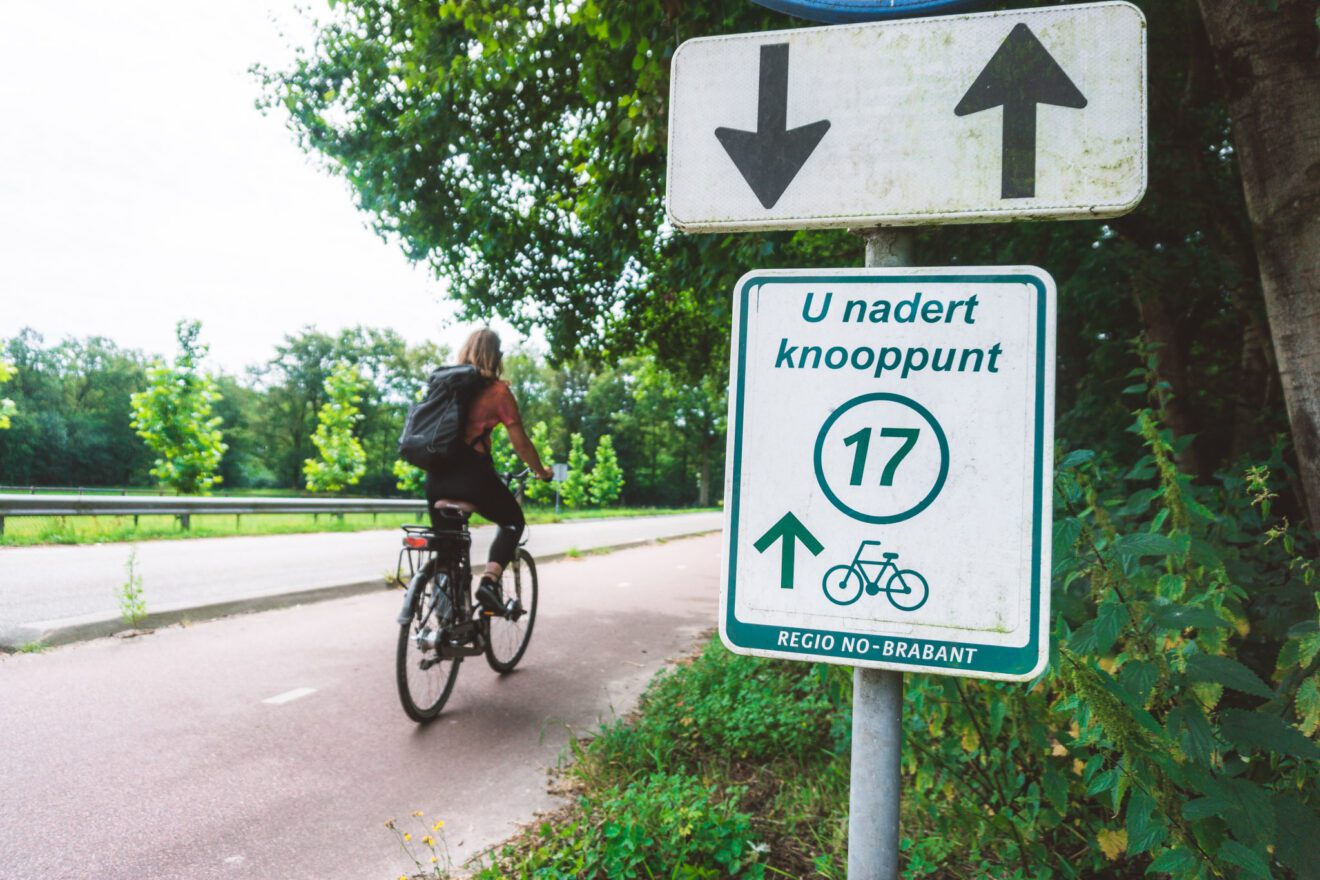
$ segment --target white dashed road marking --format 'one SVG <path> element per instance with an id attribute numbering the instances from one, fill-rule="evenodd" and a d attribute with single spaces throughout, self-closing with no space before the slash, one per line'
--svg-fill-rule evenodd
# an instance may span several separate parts
<path id="1" fill-rule="evenodd" d="M 304 687 L 291 690 L 286 692 L 266 699 L 262 701 L 267 704 L 276 705 L 287 703 L 314 693 L 316 689 Z"/>

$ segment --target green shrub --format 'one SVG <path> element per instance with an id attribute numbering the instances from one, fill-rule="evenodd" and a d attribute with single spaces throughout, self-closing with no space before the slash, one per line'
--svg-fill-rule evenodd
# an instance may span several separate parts
<path id="1" fill-rule="evenodd" d="M 553 880 L 573 878 L 714 878 L 735 877 L 762 880 L 766 868 L 756 861 L 759 853 L 749 816 L 736 808 L 739 789 L 726 790 L 722 797 L 695 776 L 656 773 L 634 783 L 583 796 L 579 801 L 581 819 L 558 827 L 542 825 L 536 842 L 520 859 L 500 867 L 487 867 L 477 875 L 482 880 L 511 876 Z"/>
<path id="2" fill-rule="evenodd" d="M 1320 745 L 1320 632 L 1312 570 L 1313 540 L 1271 517 L 1270 467 L 1255 467 L 1211 485 L 1195 484 L 1174 465 L 1177 445 L 1145 408 L 1131 426 L 1147 449 L 1135 466 L 1120 467 L 1089 451 L 1070 452 L 1057 466 L 1053 563 L 1054 653 L 1051 670 L 1029 687 L 910 675 L 905 696 L 907 876 L 1082 877 L 1266 878 L 1311 877 L 1320 861 Z"/>
<path id="3" fill-rule="evenodd" d="M 784 757 L 801 758 L 825 745 L 832 715 L 830 699 L 810 665 L 768 661 L 730 653 L 718 639 L 712 639 L 699 661 L 658 675 L 642 700 L 639 719 L 633 724 L 616 723 L 605 728 L 593 746 L 593 754 L 603 763 L 614 765 L 626 773 L 654 767 L 659 770 L 694 767 L 702 756 L 718 760 L 769 761 Z"/>

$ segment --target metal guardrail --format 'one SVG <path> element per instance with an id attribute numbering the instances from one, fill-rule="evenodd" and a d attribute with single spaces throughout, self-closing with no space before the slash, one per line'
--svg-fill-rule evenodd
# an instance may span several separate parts
<path id="1" fill-rule="evenodd" d="M 423 499 L 362 499 L 340 498 L 251 497 L 92 495 L 62 494 L 38 495 L 0 494 L 0 534 L 4 534 L 4 518 L 22 516 L 109 516 L 172 515 L 178 517 L 184 529 L 189 528 L 191 515 L 213 514 L 228 515 L 295 513 L 342 515 L 348 513 L 381 513 L 426 512 L 426 505 Z"/>

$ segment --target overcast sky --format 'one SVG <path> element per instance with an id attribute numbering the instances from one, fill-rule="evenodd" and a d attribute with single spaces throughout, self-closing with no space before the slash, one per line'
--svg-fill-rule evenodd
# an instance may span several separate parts
<path id="1" fill-rule="evenodd" d="M 58 3 L 6 3 L 0 35 L 0 340 L 29 325 L 51 340 L 101 334 L 124 346 L 172 355 L 174 324 L 183 317 L 201 319 L 213 366 L 232 372 L 268 359 L 282 336 L 310 323 L 328 332 L 357 324 L 394 328 L 414 343 L 428 336 L 454 346 L 467 329 L 454 325 L 443 285 L 369 230 L 344 181 L 325 173 L 297 148 L 279 113 L 264 118 L 253 106 L 260 88 L 248 69 L 255 61 L 283 67 L 292 56 L 291 43 L 306 43 L 310 31 L 293 0 L 230 0 L 204 3 L 176 0 L 127 0 L 117 3 L 68 0 Z M 320 0 L 310 5 L 319 14 L 327 5 Z"/>

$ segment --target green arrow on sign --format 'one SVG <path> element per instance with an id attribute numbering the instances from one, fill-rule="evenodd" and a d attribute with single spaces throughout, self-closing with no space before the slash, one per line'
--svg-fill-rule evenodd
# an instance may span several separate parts
<path id="1" fill-rule="evenodd" d="M 788 512 L 767 531 L 754 545 L 757 551 L 763 553 L 782 538 L 781 581 L 781 589 L 792 589 L 794 585 L 795 558 L 796 546 L 799 540 L 814 557 L 823 551 L 823 546 L 792 512 Z"/>

